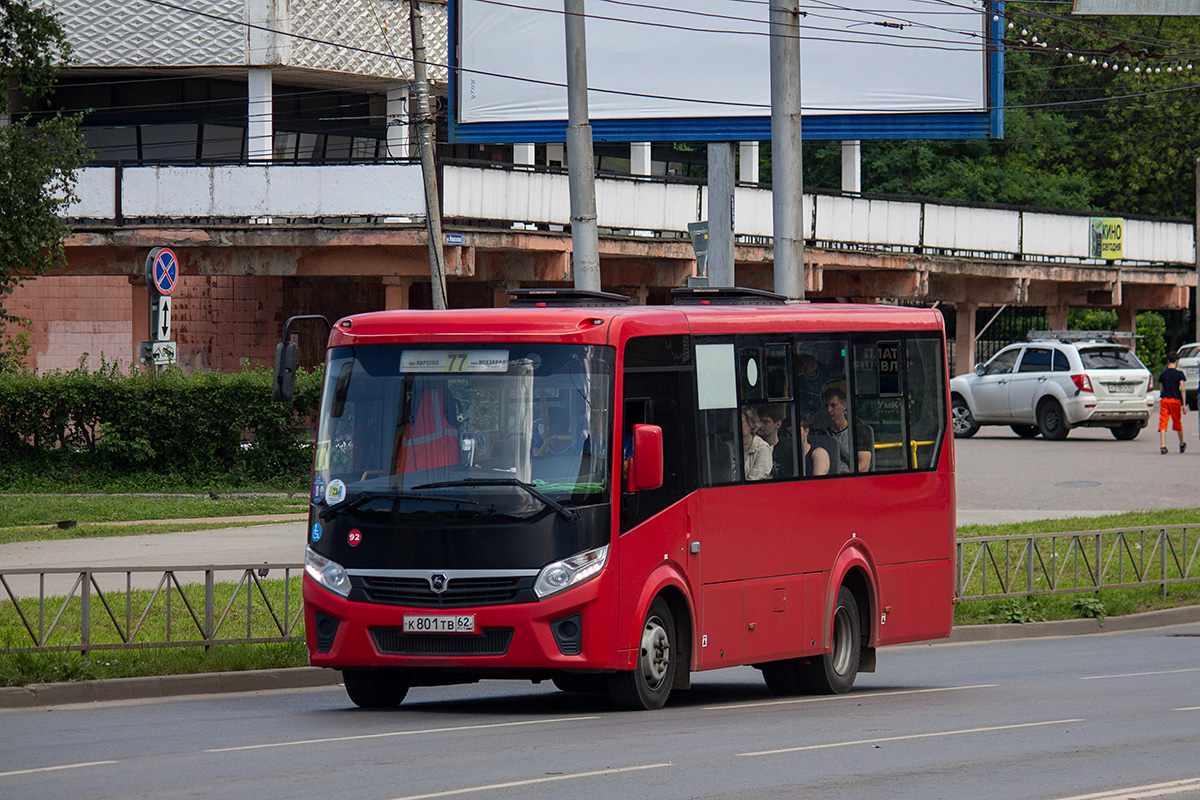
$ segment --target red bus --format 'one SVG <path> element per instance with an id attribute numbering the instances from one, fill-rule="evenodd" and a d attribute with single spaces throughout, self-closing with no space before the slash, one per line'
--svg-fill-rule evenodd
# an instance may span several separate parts
<path id="1" fill-rule="evenodd" d="M 951 629 L 955 524 L 952 436 L 948 436 L 945 336 L 940 312 L 917 308 L 786 303 L 776 295 L 749 290 L 684 289 L 670 306 L 629 306 L 621 295 L 563 290 L 517 290 L 508 309 L 372 312 L 338 320 L 329 339 L 316 445 L 303 596 L 311 664 L 341 670 L 350 699 L 359 706 L 396 706 L 411 687 L 503 678 L 551 680 L 564 691 L 606 691 L 620 709 L 657 708 L 696 671 L 753 664 L 776 694 L 847 692 L 860 671 L 874 671 L 878 646 L 946 637 Z"/>

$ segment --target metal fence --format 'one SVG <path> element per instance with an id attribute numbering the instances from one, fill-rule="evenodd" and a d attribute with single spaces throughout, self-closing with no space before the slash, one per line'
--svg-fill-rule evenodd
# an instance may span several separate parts
<path id="1" fill-rule="evenodd" d="M 303 566 L 295 564 L 226 565 L 222 566 L 73 569 L 69 568 L 0 570 L 0 654 L 64 651 L 77 651 L 86 656 L 91 651 L 149 648 L 255 644 L 303 641 L 302 604 L 298 588 Z"/>
<path id="2" fill-rule="evenodd" d="M 1172 525 L 1104 530 L 964 538 L 957 541 L 957 568 L 956 595 L 960 601 L 1044 594 L 1058 594 L 1135 587 L 1160 587 L 1165 596 L 1170 585 L 1200 582 L 1200 525 Z"/>

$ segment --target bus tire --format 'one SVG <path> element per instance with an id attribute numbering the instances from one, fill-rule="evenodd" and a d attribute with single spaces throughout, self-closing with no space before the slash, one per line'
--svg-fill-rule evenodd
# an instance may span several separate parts
<path id="1" fill-rule="evenodd" d="M 807 686 L 804 677 L 804 666 L 800 664 L 798 659 L 789 659 L 780 661 L 769 662 L 762 665 L 763 678 L 769 691 L 775 695 L 786 696 L 792 696 L 805 693 Z"/>
<path id="2" fill-rule="evenodd" d="M 342 675 L 345 688 L 350 700 L 356 705 L 363 708 L 393 708 L 399 706 L 406 696 L 410 686 L 411 679 L 407 671 L 396 669 L 364 669 L 360 670 L 344 670 Z"/>
<path id="3" fill-rule="evenodd" d="M 848 692 L 855 682 L 858 669 L 862 645 L 861 624 L 858 607 L 854 594 L 848 587 L 843 586 L 839 589 L 832 619 L 832 645 L 829 653 L 814 657 L 801 667 L 808 690 L 815 694 L 842 694 Z"/>
<path id="4" fill-rule="evenodd" d="M 659 596 L 651 604 L 642 628 L 636 666 L 632 671 L 619 671 L 608 676 L 609 695 L 614 705 L 621 710 L 648 710 L 660 708 L 664 705 L 671 690 L 677 665 L 676 634 L 672 615 L 666 602 Z"/>

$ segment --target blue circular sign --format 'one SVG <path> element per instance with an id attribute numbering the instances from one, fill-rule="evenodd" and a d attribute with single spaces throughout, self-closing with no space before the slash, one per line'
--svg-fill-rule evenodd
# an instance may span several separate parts
<path id="1" fill-rule="evenodd" d="M 151 276 L 154 286 L 161 295 L 170 295 L 175 287 L 178 277 L 179 268 L 176 254 L 169 248 L 158 248 L 154 255 Z"/>

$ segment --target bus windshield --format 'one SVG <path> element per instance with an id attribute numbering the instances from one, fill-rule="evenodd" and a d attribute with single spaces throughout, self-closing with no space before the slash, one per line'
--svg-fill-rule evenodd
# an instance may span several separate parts
<path id="1" fill-rule="evenodd" d="M 613 352 L 608 347 L 531 343 L 362 345 L 335 348 L 328 352 L 318 431 L 312 500 L 334 507 L 345 500 L 347 510 L 369 503 L 394 502 L 393 513 L 437 513 L 437 509 L 470 510 L 477 514 L 526 518 L 551 507 L 597 503 L 607 500 Z"/>

